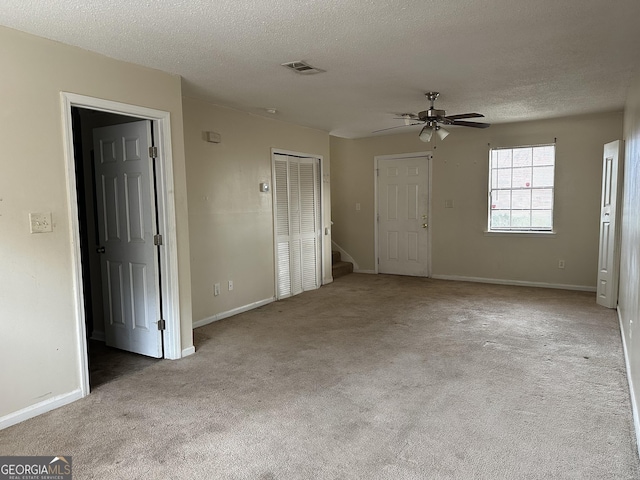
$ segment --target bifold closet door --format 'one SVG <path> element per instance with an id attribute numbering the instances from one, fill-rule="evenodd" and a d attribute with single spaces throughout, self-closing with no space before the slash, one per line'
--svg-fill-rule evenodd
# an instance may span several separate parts
<path id="1" fill-rule="evenodd" d="M 319 159 L 276 154 L 274 161 L 274 201 L 276 230 L 277 298 L 284 298 L 320 287 L 321 257 L 320 187 Z"/>

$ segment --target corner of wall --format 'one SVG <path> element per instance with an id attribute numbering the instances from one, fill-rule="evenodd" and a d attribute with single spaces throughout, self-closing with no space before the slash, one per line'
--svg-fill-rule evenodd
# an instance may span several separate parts
<path id="1" fill-rule="evenodd" d="M 625 141 L 624 182 L 622 205 L 619 294 L 618 311 L 633 413 L 636 438 L 636 443 L 640 437 L 640 413 L 638 409 L 640 405 L 640 304 L 638 297 L 640 290 L 640 135 L 640 72 L 636 76 L 630 88 L 625 107 L 624 123 Z"/>

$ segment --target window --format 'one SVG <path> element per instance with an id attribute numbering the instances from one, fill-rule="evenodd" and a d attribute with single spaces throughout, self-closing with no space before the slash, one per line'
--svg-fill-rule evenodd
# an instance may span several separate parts
<path id="1" fill-rule="evenodd" d="M 550 232 L 553 228 L 554 174 L 555 160 L 555 145 L 541 145 L 494 149 L 490 149 L 489 221 L 489 231 L 533 232 Z"/>

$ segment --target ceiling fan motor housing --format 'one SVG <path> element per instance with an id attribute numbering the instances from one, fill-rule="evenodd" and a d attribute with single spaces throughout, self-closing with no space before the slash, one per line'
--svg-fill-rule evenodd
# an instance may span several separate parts
<path id="1" fill-rule="evenodd" d="M 431 108 L 428 110 L 419 112 L 418 116 L 420 120 L 424 121 L 431 120 L 435 120 L 439 118 L 445 117 L 446 113 L 445 110 L 442 110 Z"/>

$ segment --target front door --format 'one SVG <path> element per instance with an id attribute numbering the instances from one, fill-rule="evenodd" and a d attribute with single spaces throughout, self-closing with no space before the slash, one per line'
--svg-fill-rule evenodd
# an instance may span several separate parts
<path id="1" fill-rule="evenodd" d="M 149 147 L 151 143 L 151 122 L 147 120 L 94 129 L 95 172 L 97 203 L 99 243 L 97 247 L 101 255 L 101 268 L 105 326 L 105 337 L 107 345 L 156 358 L 162 357 L 162 333 L 159 329 L 158 322 L 160 314 L 159 268 L 154 240 L 156 229 L 154 199 L 155 189 Z"/>
<path id="2" fill-rule="evenodd" d="M 378 272 L 382 273 L 415 276 L 428 276 L 428 260 L 429 194 L 428 189 L 429 181 L 428 156 L 378 159 L 378 227 L 379 259 Z"/>
<path id="3" fill-rule="evenodd" d="M 619 218 L 618 208 L 619 192 L 618 186 L 621 185 L 622 173 L 622 142 L 618 140 L 604 145 L 601 203 L 600 232 L 597 291 L 597 303 L 608 308 L 613 308 L 617 307 L 618 293 L 619 261 L 619 240 L 618 236 L 619 230 L 618 222 Z"/>

